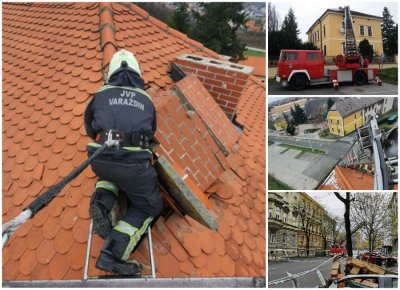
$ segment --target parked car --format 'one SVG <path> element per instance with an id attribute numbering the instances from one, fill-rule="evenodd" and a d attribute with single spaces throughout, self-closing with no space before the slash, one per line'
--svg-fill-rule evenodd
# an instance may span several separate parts
<path id="1" fill-rule="evenodd" d="M 397 264 L 397 258 L 389 255 L 388 256 L 382 255 L 378 253 L 374 252 L 370 253 L 371 252 L 364 252 L 357 256 L 358 259 L 381 266 L 385 265 L 389 267 L 394 265 Z"/>
<path id="2" fill-rule="evenodd" d="M 364 275 L 349 275 L 341 279 L 333 281 L 329 288 L 398 288 L 398 276 L 394 275 L 382 275 L 366 274 Z"/>

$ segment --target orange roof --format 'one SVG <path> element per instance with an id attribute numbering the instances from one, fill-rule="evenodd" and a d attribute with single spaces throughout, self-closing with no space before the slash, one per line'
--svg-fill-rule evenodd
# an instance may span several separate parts
<path id="1" fill-rule="evenodd" d="M 266 78 L 266 59 L 265 57 L 257 56 L 247 56 L 245 60 L 238 62 L 241 64 L 254 67 L 253 75 L 257 76 Z"/>
<path id="2" fill-rule="evenodd" d="M 178 54 L 189 53 L 218 58 L 217 54 L 160 22 L 133 4 L 83 3 L 49 3 L 4 3 L 3 9 L 3 222 L 11 220 L 42 192 L 60 180 L 86 159 L 86 145 L 89 141 L 83 126 L 83 114 L 88 100 L 103 83 L 103 78 L 112 55 L 116 50 L 124 48 L 133 52 L 141 64 L 143 76 L 156 105 L 159 129 L 156 136 L 161 144 L 157 152 L 178 167 L 183 168 L 194 191 L 201 191 L 210 201 L 210 210 L 218 220 L 218 231 L 211 231 L 187 216 L 183 217 L 175 213 L 169 218 L 160 217 L 153 227 L 153 242 L 157 277 L 265 276 L 266 225 L 265 218 L 265 86 L 254 77 L 250 77 L 237 108 L 236 121 L 244 127 L 242 134 L 234 136 L 235 127 L 221 116 L 219 121 L 226 127 L 223 133 L 217 125 L 190 96 L 190 92 L 184 93 L 194 111 L 189 112 L 171 88 L 174 84 L 168 73 L 170 63 Z M 96 180 L 95 174 L 88 168 L 65 188 L 50 204 L 16 231 L 3 250 L 3 280 L 16 280 L 83 279 L 89 229 L 89 202 Z M 93 234 L 88 271 L 89 277 L 105 274 L 93 266 L 103 241 Z M 133 256 L 148 265 L 147 243 L 142 243 Z M 200 92 L 204 87 L 195 78 L 189 77 L 183 80 Z M 218 144 L 225 144 L 229 154 L 225 156 Z M 196 96 L 206 101 L 207 93 Z"/>
<path id="3" fill-rule="evenodd" d="M 374 188 L 374 176 L 368 173 L 359 172 L 354 169 L 346 167 L 336 166 L 329 177 L 319 189 L 324 190 L 370 190 Z"/>

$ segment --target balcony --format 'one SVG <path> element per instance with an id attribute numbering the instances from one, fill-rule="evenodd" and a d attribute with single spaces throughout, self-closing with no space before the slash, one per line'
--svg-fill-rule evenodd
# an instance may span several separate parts
<path id="1" fill-rule="evenodd" d="M 275 231 L 283 228 L 284 223 L 282 219 L 278 219 L 275 217 L 269 217 L 268 220 L 268 229 L 271 231 Z"/>

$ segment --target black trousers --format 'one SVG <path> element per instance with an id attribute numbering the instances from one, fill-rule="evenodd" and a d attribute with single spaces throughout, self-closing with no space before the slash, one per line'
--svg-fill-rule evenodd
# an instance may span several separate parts
<path id="1" fill-rule="evenodd" d="M 102 251 L 106 252 L 121 260 L 127 260 L 130 254 L 153 219 L 156 216 L 160 213 L 163 207 L 163 201 L 159 189 L 159 185 L 156 171 L 150 164 L 149 160 L 136 160 L 132 157 L 124 159 L 119 156 L 115 159 L 110 153 L 95 159 L 92 164 L 92 169 L 103 183 L 108 182 L 114 184 L 117 188 L 119 192 L 124 192 L 128 200 L 128 205 L 127 212 L 114 228 L 105 242 Z M 112 191 L 108 191 L 110 195 L 116 195 Z"/>

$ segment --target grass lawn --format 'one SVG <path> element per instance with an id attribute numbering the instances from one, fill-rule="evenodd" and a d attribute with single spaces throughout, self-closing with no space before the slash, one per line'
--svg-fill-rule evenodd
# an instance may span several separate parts
<path id="1" fill-rule="evenodd" d="M 320 136 L 320 138 L 333 140 L 337 140 L 343 137 L 333 134 L 329 133 L 323 136 Z"/>
<path id="2" fill-rule="evenodd" d="M 255 56 L 266 57 L 266 52 L 261 52 L 248 49 L 244 51 L 244 55 L 247 56 Z"/>
<path id="3" fill-rule="evenodd" d="M 304 130 L 304 134 L 310 134 L 320 130 L 320 128 L 316 128 L 314 129 L 306 129 Z"/>
<path id="4" fill-rule="evenodd" d="M 283 154 L 289 150 L 291 149 L 289 148 L 288 148 L 284 149 L 284 150 L 279 153 L 282 154 Z"/>
<path id="5" fill-rule="evenodd" d="M 398 84 L 398 69 L 396 68 L 389 68 L 385 69 L 381 69 L 379 73 L 379 76 L 382 81 L 388 83 L 396 85 Z"/>
<path id="6" fill-rule="evenodd" d="M 294 189 L 292 188 L 288 185 L 283 182 L 280 181 L 272 176 L 273 175 L 268 174 L 268 189 L 271 190 L 290 190 Z"/>
<path id="7" fill-rule="evenodd" d="M 303 152 L 304 153 L 299 156 L 299 154 L 295 157 L 298 158 L 302 156 L 305 152 L 313 153 L 314 154 L 325 155 L 326 152 L 322 150 L 318 149 L 316 149 L 312 150 L 312 148 L 299 146 L 287 144 L 279 144 L 278 146 L 284 147 L 290 149 L 298 150 Z M 299 157 L 297 157 L 298 155 Z"/>

